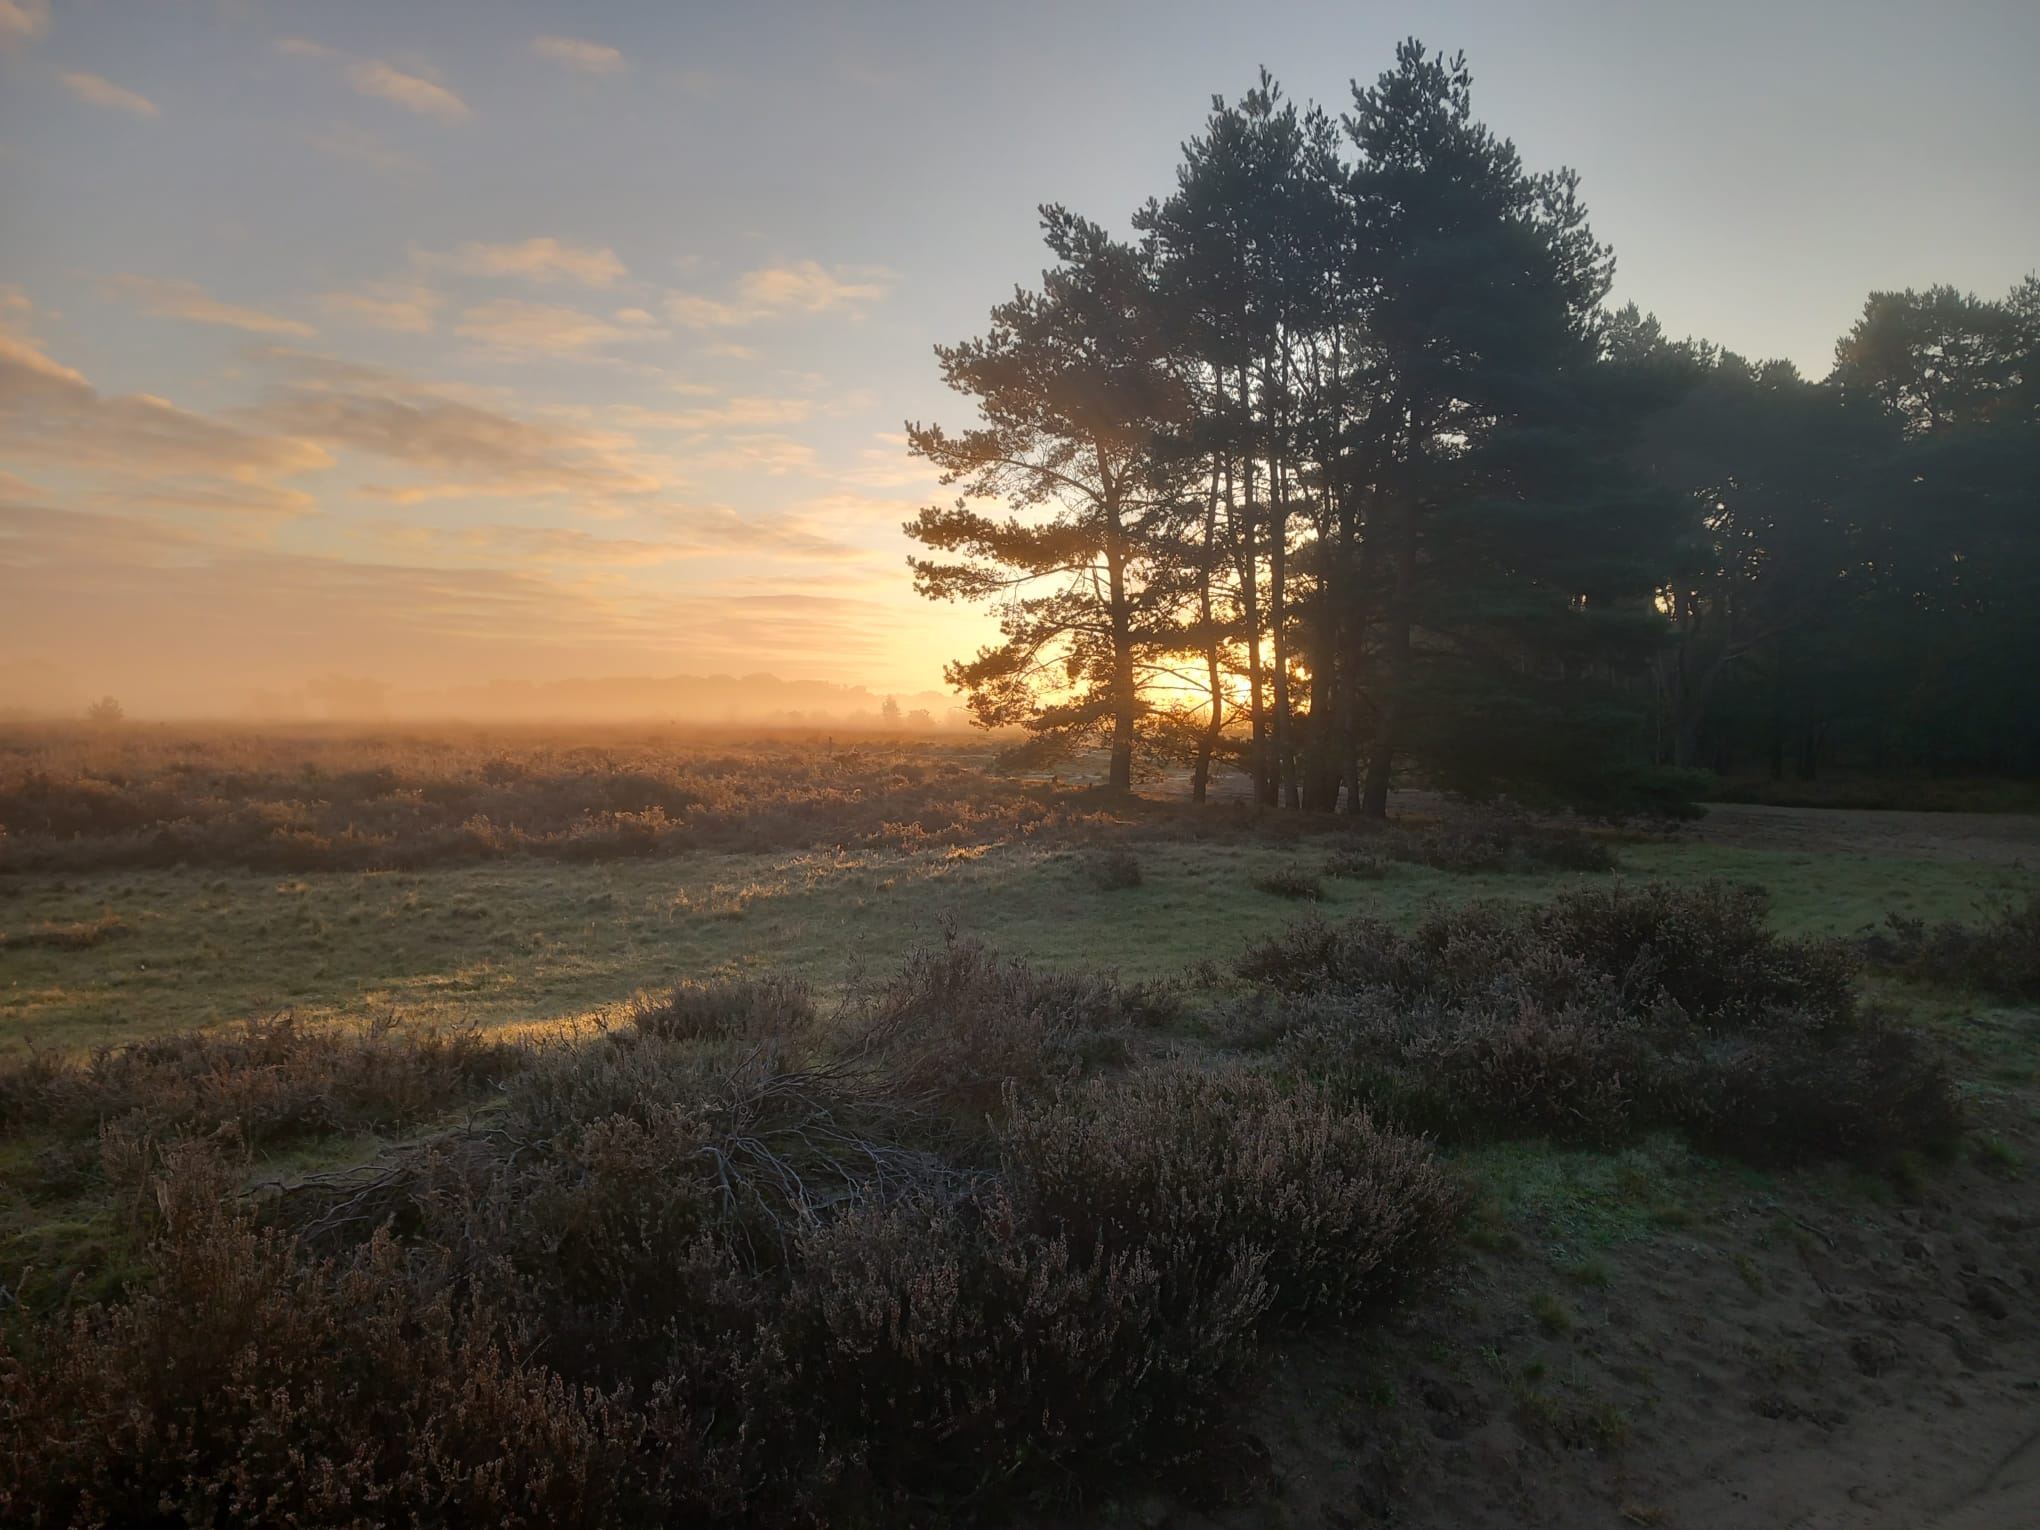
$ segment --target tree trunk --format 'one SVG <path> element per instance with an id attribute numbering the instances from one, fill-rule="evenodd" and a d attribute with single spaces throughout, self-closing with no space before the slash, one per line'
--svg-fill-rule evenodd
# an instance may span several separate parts
<path id="1" fill-rule="evenodd" d="M 1204 634 L 1211 712 L 1204 732 L 1200 737 L 1192 776 L 1192 801 L 1201 804 L 1207 800 L 1211 763 L 1222 736 L 1224 700 L 1218 631 L 1213 608 L 1212 579 L 1217 557 L 1217 509 L 1219 489 L 1219 463 L 1215 456 L 1207 503 L 1202 554 L 1199 571 L 1199 611 Z"/>
<path id="2" fill-rule="evenodd" d="M 1105 527 L 1104 548 L 1107 567 L 1109 617 L 1112 646 L 1112 703 L 1113 731 L 1108 781 L 1109 791 L 1130 793 L 1136 707 L 1131 616 L 1125 580 L 1126 546 L 1120 521 L 1118 493 L 1101 446 L 1098 450 L 1100 478 L 1104 491 Z"/>
<path id="3" fill-rule="evenodd" d="M 1412 671 L 1410 590 L 1414 575 L 1414 539 L 1405 527 L 1402 546 L 1398 548 L 1395 577 L 1387 611 L 1386 693 L 1381 704 L 1366 774 L 1360 808 L 1362 816 L 1378 820 L 1385 819 L 1390 779 Z"/>

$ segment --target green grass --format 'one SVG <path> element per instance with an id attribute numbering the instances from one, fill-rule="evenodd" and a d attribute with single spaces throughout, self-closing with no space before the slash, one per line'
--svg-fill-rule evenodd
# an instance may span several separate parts
<path id="1" fill-rule="evenodd" d="M 1046 965 L 1116 969 L 1130 976 L 1170 976 L 1205 958 L 1227 963 L 1250 941 L 1314 913 L 1335 920 L 1365 911 L 1407 925 L 1433 899 L 1545 897 L 1580 876 L 1458 875 L 1403 865 L 1379 881 L 1326 878 L 1319 901 L 1305 906 L 1254 885 L 1298 862 L 1296 844 L 1174 841 L 1139 844 L 1142 886 L 1109 890 L 1095 885 L 1088 848 L 1021 841 L 982 848 L 707 855 L 586 865 L 512 861 L 417 872 L 278 875 L 171 869 L 0 881 L 0 932 L 119 920 L 122 937 L 76 946 L 14 943 L 0 949 L 0 1056 L 25 1048 L 89 1046 L 293 1008 L 310 1018 L 394 1011 L 412 1020 L 526 1024 L 597 1012 L 676 979 L 732 969 L 792 970 L 830 990 L 864 970 L 881 970 L 949 926 Z M 1729 877 L 1770 886 L 1780 927 L 1795 933 L 1850 933 L 1896 909 L 1935 918 L 1960 916 L 2014 874 L 1955 863 L 1649 843 L 1622 848 L 1627 876 Z"/>

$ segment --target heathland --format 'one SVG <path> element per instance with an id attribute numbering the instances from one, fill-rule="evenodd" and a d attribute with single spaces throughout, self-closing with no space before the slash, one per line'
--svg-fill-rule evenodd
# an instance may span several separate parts
<path id="1" fill-rule="evenodd" d="M 653 1523 L 1029 1523 L 1768 1524 L 1851 1493 L 1874 1525 L 2001 1509 L 2029 1490 L 2040 1135 L 2040 901 L 2031 890 L 2034 818 L 1730 806 L 1681 824 L 1551 819 L 1402 792 L 1387 825 L 1141 792 L 1000 771 L 988 746 L 909 737 L 690 737 L 655 730 L 217 731 L 17 729 L 0 755 L 0 1259 L 9 1273 L 0 1343 L 0 1507 L 24 1523 Z"/>

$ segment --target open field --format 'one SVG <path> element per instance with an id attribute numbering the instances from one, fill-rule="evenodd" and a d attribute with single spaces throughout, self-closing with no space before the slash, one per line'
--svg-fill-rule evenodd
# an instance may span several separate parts
<path id="1" fill-rule="evenodd" d="M 182 1418 L 153 1357 L 231 1321 L 247 1348 L 175 1361 L 268 1375 L 226 1445 L 308 1426 L 295 1409 L 370 1352 L 441 1461 L 472 1458 L 462 1408 L 571 1467 L 462 1500 L 502 1522 L 628 1524 L 679 1511 L 710 1522 L 1228 1525 L 2014 1525 L 2040 1502 L 2033 1424 L 2040 1342 L 2040 1017 L 2031 982 L 2030 820 L 1728 807 L 1670 834 L 1528 825 L 1407 793 L 1389 829 L 1134 801 L 985 773 L 982 753 L 909 743 L 716 745 L 710 763 L 647 739 L 593 757 L 412 740 L 368 796 L 307 785 L 298 740 L 237 742 L 242 768 L 160 754 L 106 772 L 126 803 L 175 778 L 212 816 L 183 840 L 196 863 L 153 864 L 151 823 L 12 837 L 0 892 L 0 1264 L 12 1271 L 0 1339 L 0 1426 L 12 1432 L 6 1511 L 62 1500 L 94 1461 L 154 1459 L 134 1420 Z M 549 780 L 520 845 L 489 848 L 401 805 L 470 782 Z M 369 1501 L 450 1503 L 477 1490 L 370 1452 L 294 1513 L 332 1523 Z M 649 846 L 603 832 L 620 776 L 677 793 Z M 1011 1349 L 998 1294 L 1017 1273 L 1057 1340 Z M 654 1438 L 680 1476 L 653 1483 L 602 1440 Z M 549 1333 L 542 1363 L 602 1400 L 569 1404 L 523 1359 L 517 1334 Z M 319 780 L 377 770 L 371 743 L 333 738 Z M 442 1398 L 428 1365 L 500 1377 L 500 1395 Z M 436 1362 L 377 1346 L 432 1331 L 472 1347 Z M 146 1475 L 94 1478 L 99 1497 L 158 1493 Z M 44 1326 L 68 1298 L 87 1315 L 69 1340 Z M 645 1324 L 629 1358 L 588 1338 Z M 928 1316 L 926 1281 L 971 1294 Z M 727 1432 L 753 1419 L 776 1456 Z M 725 1188 L 690 1196 L 704 1160 Z"/>

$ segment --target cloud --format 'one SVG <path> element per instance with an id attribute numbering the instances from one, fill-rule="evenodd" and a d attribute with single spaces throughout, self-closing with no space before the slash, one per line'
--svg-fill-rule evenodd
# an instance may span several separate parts
<path id="1" fill-rule="evenodd" d="M 153 118 L 160 116 L 158 107 L 145 97 L 96 75 L 79 72 L 65 72 L 60 77 L 63 84 L 80 100 L 99 107 L 127 112 L 140 117 Z"/>
<path id="2" fill-rule="evenodd" d="M 627 65 L 622 53 L 616 48 L 581 40 L 555 36 L 540 36 L 531 43 L 531 52 L 583 72 L 601 74 L 621 72 Z"/>
<path id="3" fill-rule="evenodd" d="M 292 380 L 243 415 L 267 430 L 330 448 L 358 451 L 431 475 L 427 483 L 368 490 L 396 504 L 487 495 L 571 496 L 583 508 L 599 513 L 607 502 L 651 495 L 666 487 L 667 478 L 636 455 L 632 437 L 527 419 L 447 396 L 444 392 L 369 368 L 287 353 L 279 357 L 295 371 Z"/>
<path id="4" fill-rule="evenodd" d="M 413 112 L 451 122 L 464 120 L 472 114 L 469 106 L 455 91 L 426 76 L 401 70 L 385 60 L 356 57 L 315 41 L 294 36 L 277 40 L 276 50 L 290 56 L 332 60 L 341 63 L 346 80 L 358 94 L 388 100 Z"/>
<path id="5" fill-rule="evenodd" d="M 307 337 L 317 333 L 313 326 L 255 309 L 214 300 L 198 284 L 189 281 L 156 279 L 124 274 L 110 277 L 102 284 L 111 293 L 130 301 L 151 316 L 226 326 L 257 333 Z"/>
<path id="6" fill-rule="evenodd" d="M 363 60 L 350 65 L 346 76 L 357 93 L 389 100 L 415 113 L 451 122 L 465 120 L 472 112 L 465 101 L 451 89 L 418 75 L 408 74 L 381 60 Z"/>
<path id="7" fill-rule="evenodd" d="M 793 472 L 811 472 L 816 464 L 814 447 L 777 434 L 757 433 L 726 437 L 714 450 L 690 460 L 703 469 L 762 474 L 770 478 Z"/>
<path id="8" fill-rule="evenodd" d="M 860 550 L 774 518 L 743 516 L 724 504 L 677 506 L 661 511 L 655 521 L 657 535 L 630 537 L 602 536 L 574 527 L 503 525 L 422 526 L 412 522 L 374 522 L 369 527 L 392 548 L 495 564 L 596 568 L 645 567 L 711 557 L 759 554 L 798 560 L 850 561 L 867 556 Z"/>
<path id="9" fill-rule="evenodd" d="M 677 323 L 696 328 L 738 327 L 791 314 L 856 313 L 864 306 L 883 299 L 895 275 L 878 267 L 827 268 L 811 260 L 756 269 L 740 278 L 731 297 L 720 299 L 678 291 L 667 294 L 666 311 Z"/>
<path id="10" fill-rule="evenodd" d="M 425 168 L 418 160 L 390 146 L 372 131 L 350 124 L 339 123 L 312 137 L 314 146 L 333 157 L 357 163 L 384 173 L 406 175 L 420 173 Z"/>
<path id="11" fill-rule="evenodd" d="M 228 421 L 184 410 L 163 399 L 141 394 L 102 397 L 82 374 L 50 357 L 25 335 L 0 329 L 0 455 L 18 463 L 39 463 L 117 491 L 122 499 L 161 504 L 169 508 L 298 513 L 310 508 L 310 497 L 280 481 L 329 466 L 332 459 L 317 443 L 288 435 L 249 430 Z"/>
<path id="12" fill-rule="evenodd" d="M 49 16 L 49 0 L 0 0 L 0 46 L 30 41 L 44 34 L 48 30 Z"/>
<path id="13" fill-rule="evenodd" d="M 513 355 L 574 356 L 624 341 L 655 337 L 665 333 L 650 322 L 650 315 L 616 322 L 577 309 L 512 300 L 497 300 L 465 309 L 457 333 L 499 351 Z M 619 310 L 619 314 L 642 313 L 642 310 Z"/>
<path id="14" fill-rule="evenodd" d="M 696 433 L 734 429 L 754 430 L 760 427 L 802 423 L 816 411 L 813 399 L 735 396 L 718 405 L 692 409 L 659 411 L 627 406 L 617 413 L 628 424 Z"/>
<path id="15" fill-rule="evenodd" d="M 361 291 L 337 291 L 320 295 L 320 304 L 338 318 L 381 330 L 400 333 L 428 333 L 434 329 L 436 311 L 441 301 L 438 294 L 423 284 L 399 282 L 368 283 Z"/>
<path id="16" fill-rule="evenodd" d="M 513 276 L 545 284 L 567 279 L 591 287 L 606 288 L 616 279 L 628 273 L 611 248 L 596 249 L 569 245 L 550 237 L 537 237 L 515 244 L 466 243 L 449 252 L 417 252 L 415 257 L 421 264 L 454 270 L 465 274 L 488 277 Z"/>

